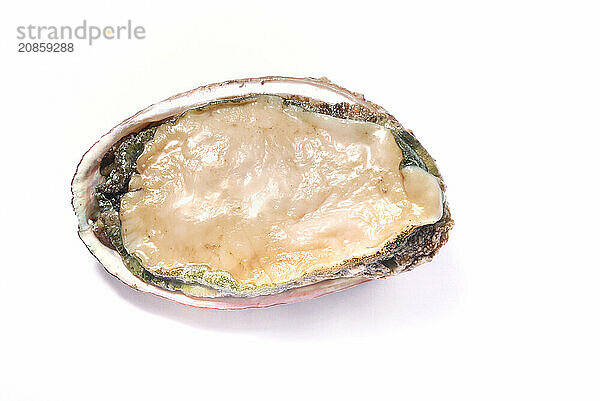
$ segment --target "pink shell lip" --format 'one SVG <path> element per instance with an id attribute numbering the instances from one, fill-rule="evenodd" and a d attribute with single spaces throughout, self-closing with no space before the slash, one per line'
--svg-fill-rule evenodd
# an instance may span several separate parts
<path id="1" fill-rule="evenodd" d="M 159 121 L 178 115 L 188 109 L 198 107 L 215 100 L 254 94 L 269 94 L 298 95 L 330 103 L 346 102 L 352 104 L 358 104 L 374 111 L 388 113 L 380 107 L 365 100 L 363 95 L 349 91 L 330 82 L 324 78 L 299 78 L 276 76 L 267 76 L 256 78 L 240 79 L 205 85 L 192 90 L 175 95 L 144 109 L 120 123 L 103 136 L 85 153 L 80 162 L 72 182 L 73 207 L 78 220 L 80 238 L 108 272 L 127 285 L 139 291 L 150 293 L 191 307 L 225 310 L 233 310 L 251 308 L 260 308 L 308 300 L 356 286 L 372 279 L 362 277 L 344 278 L 321 281 L 307 286 L 291 289 L 281 293 L 248 298 L 225 297 L 215 298 L 192 297 L 179 292 L 171 292 L 144 282 L 136 277 L 125 267 L 116 251 L 105 246 L 96 238 L 91 229 L 90 218 L 93 208 L 93 189 L 99 177 L 98 166 L 103 155 L 117 140 L 151 122 Z"/>
<path id="2" fill-rule="evenodd" d="M 262 308 L 304 301 L 314 299 L 329 294 L 341 291 L 358 285 L 371 280 L 362 277 L 353 279 L 345 279 L 327 280 L 311 285 L 292 289 L 279 294 L 245 298 L 226 297 L 220 298 L 197 298 L 188 296 L 183 294 L 181 300 L 174 297 L 167 297 L 162 294 L 154 294 L 161 297 L 172 300 L 178 303 L 185 305 L 203 309 L 230 310 L 239 310 L 253 308 Z"/>

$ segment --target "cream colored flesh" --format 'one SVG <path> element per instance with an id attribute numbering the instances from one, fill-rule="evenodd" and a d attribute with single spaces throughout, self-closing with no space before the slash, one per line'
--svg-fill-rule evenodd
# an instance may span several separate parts
<path id="1" fill-rule="evenodd" d="M 338 119 L 304 111 L 284 104 L 279 97 L 261 96 L 254 100 L 240 104 L 230 103 L 184 114 L 175 124 L 162 124 L 138 160 L 137 171 L 130 183 L 130 192 L 123 196 L 120 213 L 124 243 L 129 252 L 138 256 L 147 269 L 163 273 L 191 265 L 204 265 L 213 270 L 225 270 L 242 284 L 271 285 L 288 282 L 303 275 L 331 270 L 350 259 L 374 254 L 409 226 L 418 226 L 438 221 L 442 214 L 442 195 L 437 179 L 419 167 L 398 168 L 403 154 L 389 131 L 375 124 Z"/>

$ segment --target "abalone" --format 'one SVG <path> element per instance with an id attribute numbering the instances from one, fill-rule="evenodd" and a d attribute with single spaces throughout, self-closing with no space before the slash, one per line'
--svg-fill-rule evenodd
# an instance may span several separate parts
<path id="1" fill-rule="evenodd" d="M 79 220 L 79 236 L 108 271 L 132 287 L 193 306 L 226 309 L 268 306 L 312 298 L 374 279 L 398 274 L 431 259 L 445 242 L 453 224 L 444 194 L 445 185 L 434 161 L 412 134 L 384 109 L 324 79 L 265 77 L 209 85 L 175 96 L 146 109 L 113 128 L 83 156 L 72 183 L 74 209 Z"/>

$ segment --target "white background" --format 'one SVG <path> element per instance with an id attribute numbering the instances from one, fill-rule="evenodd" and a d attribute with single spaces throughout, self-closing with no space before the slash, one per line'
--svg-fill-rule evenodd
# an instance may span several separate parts
<path id="1" fill-rule="evenodd" d="M 593 1 L 413 2 L 369 2 L 334 4 L 324 2 L 127 2 L 37 2 L 21 1 L 3 5 L 1 28 L 2 151 L 1 162 L 0 400 L 325 399 L 549 399 L 599 400 L 599 286 L 597 170 L 600 99 L 599 9 Z M 169 96 L 213 81 L 274 74 L 278 75 L 326 77 L 384 106 L 417 135 L 437 160 L 448 185 L 448 197 L 456 224 L 449 242 L 434 261 L 409 273 L 301 304 L 235 312 L 195 310 L 131 290 L 106 273 L 78 239 L 70 201 L 70 181 L 80 157 L 101 134 L 140 109 Z M 74 54 L 17 54 L 17 25 L 79 25 L 84 18 L 92 25 L 121 25 L 129 19 L 146 28 L 146 40 L 98 41 L 91 46 L 76 40 Z"/>

